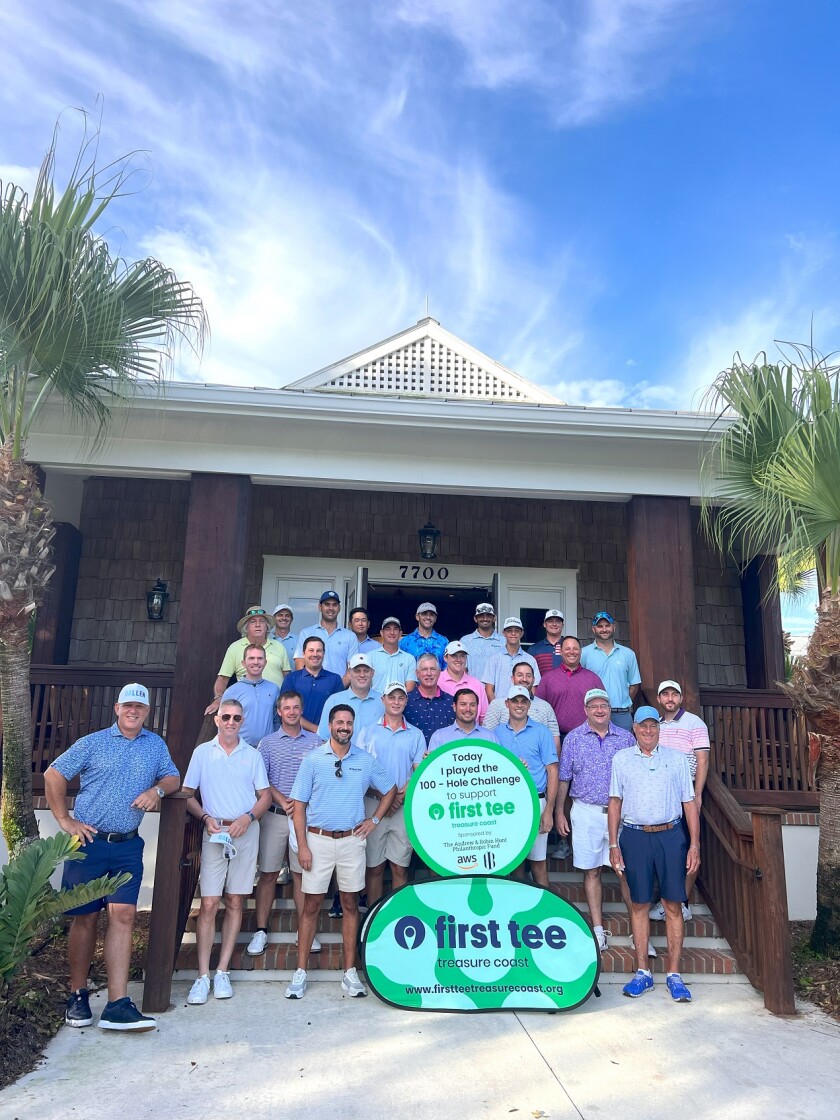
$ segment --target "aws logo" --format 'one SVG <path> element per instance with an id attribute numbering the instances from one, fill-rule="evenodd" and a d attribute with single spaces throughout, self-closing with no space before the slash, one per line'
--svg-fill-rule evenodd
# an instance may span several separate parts
<path id="1" fill-rule="evenodd" d="M 470 855 L 462 855 L 457 858 L 458 869 L 462 871 L 469 871 L 474 870 L 478 865 L 477 857 Z"/>
<path id="2" fill-rule="evenodd" d="M 409 915 L 399 920 L 395 926 L 394 937 L 397 943 L 401 948 L 411 950 L 418 948 L 426 938 L 426 928 L 424 924 L 419 918 Z"/>

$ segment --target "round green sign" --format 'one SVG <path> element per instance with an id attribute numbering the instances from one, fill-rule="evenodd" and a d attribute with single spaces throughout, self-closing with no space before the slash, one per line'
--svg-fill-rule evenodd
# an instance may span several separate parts
<path id="1" fill-rule="evenodd" d="M 465 738 L 446 745 L 426 756 L 412 775 L 405 797 L 405 823 L 411 843 L 429 867 L 443 876 L 472 874 L 507 875 L 519 866 L 532 848 L 538 832 L 540 812 L 537 790 L 524 763 L 501 747 L 485 740 Z"/>

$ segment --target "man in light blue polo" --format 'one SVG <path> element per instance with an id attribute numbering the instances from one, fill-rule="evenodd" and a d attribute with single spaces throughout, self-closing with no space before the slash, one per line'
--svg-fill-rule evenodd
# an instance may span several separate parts
<path id="1" fill-rule="evenodd" d="M 453 697 L 452 706 L 455 718 L 452 724 L 434 732 L 429 740 L 428 751 L 432 751 L 451 742 L 464 738 L 480 739 L 495 743 L 497 739 L 494 733 L 477 724 L 479 700 L 473 689 L 465 687 L 458 690 Z"/>
<path id="2" fill-rule="evenodd" d="M 376 723 L 363 729 L 357 736 L 358 746 L 379 760 L 396 786 L 395 800 L 367 842 L 367 860 L 366 893 L 369 906 L 382 897 L 385 862 L 390 863 L 392 890 L 407 884 L 407 874 L 413 850 L 407 834 L 404 816 L 404 803 L 406 788 L 414 770 L 426 753 L 426 742 L 422 731 L 408 723 L 404 717 L 407 699 L 406 687 L 400 680 L 387 683 L 383 695 L 385 716 Z M 368 817 L 375 811 L 375 802 L 366 796 L 365 807 Z"/>
<path id="3" fill-rule="evenodd" d="M 304 756 L 292 787 L 293 822 L 302 874 L 304 905 L 298 932 L 298 967 L 285 993 L 287 999 L 301 999 L 306 991 L 306 965 L 323 900 L 334 871 L 341 896 L 344 973 L 341 991 L 352 997 L 363 997 L 367 994 L 355 967 L 359 915 L 358 895 L 365 885 L 367 839 L 390 809 L 396 792 L 394 783 L 381 763 L 369 753 L 353 745 L 354 711 L 346 704 L 337 704 L 331 710 L 328 740 Z M 371 816 L 366 816 L 364 796 L 371 787 L 382 795 Z"/>
<path id="4" fill-rule="evenodd" d="M 361 606 L 350 611 L 348 618 L 349 627 L 357 639 L 357 648 L 355 652 L 364 653 L 370 655 L 380 647 L 380 643 L 369 636 L 370 620 L 367 610 Z"/>
<path id="5" fill-rule="evenodd" d="M 329 737 L 330 712 L 338 704 L 348 705 L 354 713 L 354 735 L 383 717 L 384 711 L 381 694 L 372 688 L 373 668 L 369 656 L 365 654 L 355 654 L 349 660 L 349 687 L 344 691 L 333 694 L 325 704 L 317 732 L 325 742 Z"/>
<path id="6" fill-rule="evenodd" d="M 374 669 L 373 688 L 381 693 L 387 684 L 394 681 L 402 681 L 406 686 L 406 691 L 410 692 L 415 688 L 417 681 L 416 658 L 398 647 L 403 633 L 400 620 L 394 616 L 388 616 L 383 620 L 380 630 L 382 645 L 377 647 L 369 656 Z"/>
<path id="7" fill-rule="evenodd" d="M 243 658 L 245 676 L 227 689 L 222 696 L 222 701 L 233 699 L 241 702 L 244 718 L 239 733 L 240 738 L 251 746 L 256 747 L 260 740 L 274 731 L 278 723 L 276 704 L 281 692 L 277 685 L 263 677 L 266 661 L 264 647 L 251 645 L 246 648 Z"/>
<path id="8" fill-rule="evenodd" d="M 474 617 L 477 629 L 459 639 L 468 652 L 467 671 L 474 677 L 480 680 L 490 660 L 505 649 L 505 640 L 496 630 L 496 612 L 492 604 L 487 602 L 477 604 Z"/>
<path id="9" fill-rule="evenodd" d="M 300 632 L 295 650 L 295 669 L 299 670 L 304 667 L 303 644 L 307 637 L 316 636 L 323 640 L 325 648 L 323 668 L 338 675 L 343 679 L 346 673 L 350 657 L 357 652 L 358 644 L 356 635 L 350 630 L 339 625 L 337 620 L 340 609 L 340 597 L 336 591 L 328 590 L 322 594 L 319 601 L 320 623 L 305 628 Z"/>
<path id="10" fill-rule="evenodd" d="M 540 673 L 536 660 L 522 648 L 521 641 L 524 631 L 522 620 L 516 616 L 510 616 L 504 620 L 502 628 L 505 642 L 504 648 L 490 659 L 480 679 L 485 686 L 488 701 L 492 702 L 497 696 L 506 697 L 510 684 L 514 663 L 526 661 L 533 669 L 535 686 L 539 684 L 541 679 Z"/>
<path id="11" fill-rule="evenodd" d="M 584 647 L 581 653 L 580 666 L 595 673 L 600 678 L 610 698 L 612 723 L 628 731 L 633 730 L 632 707 L 634 698 L 638 692 L 641 679 L 636 655 L 630 648 L 620 645 L 614 640 L 615 620 L 607 611 L 599 611 L 594 615 L 592 628 L 594 639 L 593 643 Z"/>
<path id="12" fill-rule="evenodd" d="M 532 697 L 526 687 L 514 685 L 507 692 L 508 722 L 497 725 L 495 733 L 499 745 L 525 764 L 536 786 L 540 801 L 540 818 L 538 835 L 527 857 L 535 882 L 542 887 L 549 887 L 547 868 L 547 842 L 554 820 L 554 809 L 558 785 L 558 760 L 553 738 L 547 727 L 531 720 L 528 715 Z"/>
<path id="13" fill-rule="evenodd" d="M 269 639 L 281 643 L 286 652 L 290 667 L 294 667 L 294 656 L 298 640 L 298 635 L 292 632 L 293 611 L 290 605 L 286 603 L 279 603 L 272 612 L 274 619 L 274 627 L 269 633 Z"/>

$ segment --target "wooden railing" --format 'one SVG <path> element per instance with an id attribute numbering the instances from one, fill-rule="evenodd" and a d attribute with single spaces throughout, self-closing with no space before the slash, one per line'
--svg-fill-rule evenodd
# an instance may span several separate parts
<path id="1" fill-rule="evenodd" d="M 109 669 L 69 666 L 33 665 L 30 672 L 33 755 L 33 792 L 43 794 L 44 784 L 43 774 L 53 761 L 81 736 L 108 726 L 114 721 L 114 704 L 123 685 L 139 680 L 149 689 L 151 710 L 146 726 L 165 738 L 168 724 L 173 674 L 168 670 Z"/>
<path id="2" fill-rule="evenodd" d="M 772 805 L 781 808 L 818 808 L 819 799 L 809 766 L 807 733 L 804 718 L 793 710 L 791 701 L 779 692 L 756 690 L 710 690 L 701 692 L 701 714 L 709 729 L 712 748 L 710 770 L 745 803 Z"/>
<path id="3" fill-rule="evenodd" d="M 775 1014 L 787 1015 L 795 1012 L 790 940 L 780 811 L 756 806 L 749 815 L 715 773 L 710 773 L 705 789 L 701 822 L 701 848 L 702 860 L 699 885 L 716 921 L 752 985 L 762 991 L 767 1009 Z"/>

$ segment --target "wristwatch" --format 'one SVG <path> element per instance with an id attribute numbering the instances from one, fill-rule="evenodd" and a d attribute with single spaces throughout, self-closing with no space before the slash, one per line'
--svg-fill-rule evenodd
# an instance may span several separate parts
<path id="1" fill-rule="evenodd" d="M 251 811 L 247 811 L 246 815 L 250 818 L 251 822 L 254 822 L 256 818 L 255 817 L 254 813 Z"/>
<path id="2" fill-rule="evenodd" d="M 165 797 L 165 792 L 160 786 L 156 786 L 155 790 L 161 800 Z"/>
<path id="3" fill-rule="evenodd" d="M 377 815 L 372 815 L 371 819 L 372 823 L 376 826 L 380 823 L 380 819 Z"/>

